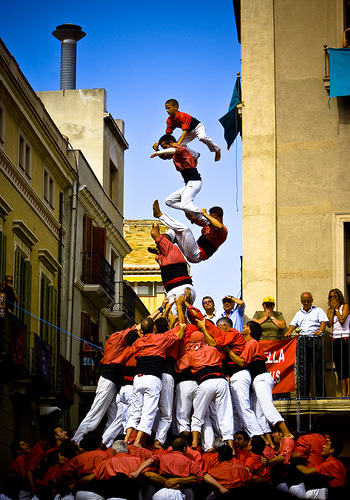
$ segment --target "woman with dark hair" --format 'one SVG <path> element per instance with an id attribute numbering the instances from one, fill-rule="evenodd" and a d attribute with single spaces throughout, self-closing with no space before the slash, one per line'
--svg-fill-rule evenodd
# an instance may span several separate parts
<path id="1" fill-rule="evenodd" d="M 331 334 L 333 351 L 333 357 L 338 378 L 341 382 L 342 394 L 343 397 L 349 397 L 349 346 L 350 326 L 349 305 L 345 303 L 345 300 L 343 294 L 339 289 L 335 288 L 336 289 L 331 289 L 328 295 L 328 307 L 327 311 L 328 321 L 328 326 L 333 329 Z"/>

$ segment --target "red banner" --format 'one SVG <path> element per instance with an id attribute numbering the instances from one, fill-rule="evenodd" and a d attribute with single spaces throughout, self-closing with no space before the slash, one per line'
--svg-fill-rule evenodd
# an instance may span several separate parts
<path id="1" fill-rule="evenodd" d="M 285 340 L 261 340 L 260 342 L 267 357 L 266 366 L 274 380 L 273 394 L 290 392 L 295 391 L 294 366 L 296 359 L 296 338 Z"/>

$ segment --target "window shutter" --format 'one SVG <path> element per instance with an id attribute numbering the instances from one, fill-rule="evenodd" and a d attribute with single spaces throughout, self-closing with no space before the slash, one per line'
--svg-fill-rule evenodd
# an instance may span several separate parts
<path id="1" fill-rule="evenodd" d="M 83 283 L 92 283 L 92 262 L 93 240 L 93 219 L 89 214 L 85 214 L 83 222 Z"/>
<path id="2" fill-rule="evenodd" d="M 18 294 L 20 298 L 20 302 L 14 304 L 13 312 L 18 318 L 22 320 L 23 315 L 21 309 L 19 309 L 23 307 L 23 302 L 24 298 L 23 295 L 24 291 L 22 288 L 21 276 L 22 258 L 22 254 L 19 248 L 16 248 L 15 253 L 15 257 L 14 280 L 14 287 Z"/>
<path id="3" fill-rule="evenodd" d="M 23 299 L 20 295 L 21 300 L 23 304 L 23 309 L 25 310 L 23 322 L 28 326 L 27 330 L 29 334 L 30 330 L 30 326 L 31 314 L 30 316 L 31 308 L 31 292 L 32 270 L 32 264 L 28 261 L 22 261 L 22 265 L 23 271 L 22 275 L 24 276 L 24 287 Z"/>
<path id="4" fill-rule="evenodd" d="M 89 340 L 89 336 L 91 335 L 91 315 L 85 312 L 81 312 L 81 338 L 85 340 Z"/>
<path id="5" fill-rule="evenodd" d="M 49 283 L 48 278 L 42 273 L 41 280 L 41 289 L 40 312 L 40 316 L 43 321 L 40 322 L 40 335 L 42 339 L 49 343 L 48 338 L 48 326 L 46 322 L 47 320 L 49 305 L 47 302 L 47 290 Z"/>
<path id="6" fill-rule="evenodd" d="M 6 274 L 6 258 L 7 252 L 7 236 L 0 232 L 0 276 L 1 284 Z"/>

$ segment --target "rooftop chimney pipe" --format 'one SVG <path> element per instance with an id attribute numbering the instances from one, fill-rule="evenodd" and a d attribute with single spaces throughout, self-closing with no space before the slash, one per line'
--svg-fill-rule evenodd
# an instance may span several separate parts
<path id="1" fill-rule="evenodd" d="M 61 63 L 60 86 L 60 90 L 72 90 L 76 89 L 76 48 L 77 42 L 87 35 L 82 31 L 82 27 L 68 23 L 56 27 L 56 30 L 52 33 L 54 37 L 61 41 Z"/>

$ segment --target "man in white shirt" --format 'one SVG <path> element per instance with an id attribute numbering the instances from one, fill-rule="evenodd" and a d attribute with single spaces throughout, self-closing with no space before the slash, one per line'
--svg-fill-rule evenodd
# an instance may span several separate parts
<path id="1" fill-rule="evenodd" d="M 224 312 L 215 310 L 215 305 L 213 299 L 209 296 L 205 296 L 202 300 L 202 304 L 203 308 L 205 311 L 204 318 L 211 320 L 215 325 L 217 321 L 222 315 L 223 313 Z"/>
<path id="2" fill-rule="evenodd" d="M 301 302 L 303 306 L 296 314 L 291 322 L 285 337 L 290 337 L 297 326 L 300 330 L 298 344 L 298 365 L 300 396 L 309 398 L 311 365 L 313 365 L 314 371 L 314 377 L 317 397 L 325 396 L 324 383 L 324 370 L 322 350 L 322 338 L 328 319 L 326 313 L 320 308 L 312 305 L 313 299 L 311 292 L 305 292 L 301 294 Z"/>

